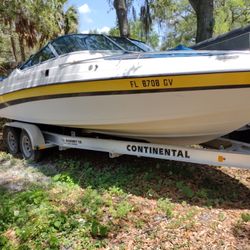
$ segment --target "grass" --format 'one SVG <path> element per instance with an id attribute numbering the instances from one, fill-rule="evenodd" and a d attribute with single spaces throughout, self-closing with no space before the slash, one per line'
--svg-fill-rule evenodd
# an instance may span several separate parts
<path id="1" fill-rule="evenodd" d="M 242 213 L 241 215 L 241 219 L 245 222 L 248 223 L 246 222 L 250 222 L 250 213 Z"/>
<path id="2" fill-rule="evenodd" d="M 158 208 L 163 212 L 164 212 L 167 217 L 168 218 L 172 218 L 173 216 L 173 212 L 174 206 L 168 198 L 162 199 L 164 198 L 160 198 L 157 203 Z"/>
<path id="3" fill-rule="evenodd" d="M 178 181 L 177 183 L 176 181 L 176 186 L 181 193 L 185 196 L 190 199 L 195 195 L 194 191 L 182 181 Z"/>
<path id="4" fill-rule="evenodd" d="M 110 230 L 116 230 L 120 219 L 125 219 L 132 208 L 128 200 L 124 200 L 118 203 L 112 200 L 112 192 L 106 191 L 98 191 L 89 187 L 84 190 L 80 190 L 78 185 L 74 183 L 70 176 L 65 174 L 55 176 L 48 190 L 36 188 L 30 188 L 29 190 L 17 193 L 10 193 L 3 189 L 0 194 L 0 202 L 1 206 L 0 213 L 0 231 L 1 235 L 0 246 L 1 249 L 12 249 L 18 246 L 22 246 L 22 249 L 59 249 L 59 246 L 67 248 L 68 247 L 83 249 L 93 249 L 105 245 L 105 240 Z M 113 217 L 117 219 L 116 224 L 107 219 Z M 12 231 L 12 237 L 7 233 Z M 108 201 L 105 199 L 109 197 Z"/>
<path id="5" fill-rule="evenodd" d="M 191 246 L 200 247 L 204 246 L 203 237 L 198 236 L 195 245 L 184 235 L 198 233 L 203 230 L 208 230 L 207 239 L 211 241 L 216 239 L 217 228 L 226 228 L 229 218 L 226 211 L 237 212 L 235 217 L 245 223 L 249 223 L 249 215 L 250 193 L 249 188 L 233 178 L 217 169 L 203 166 L 198 167 L 166 161 L 145 160 L 129 157 L 122 159 L 108 159 L 106 155 L 99 153 L 89 153 L 84 156 L 77 156 L 77 151 L 73 156 L 53 154 L 48 161 L 41 164 L 32 166 L 26 162 L 14 158 L 5 153 L 0 153 L 0 249 L 96 249 L 100 248 L 119 249 L 126 249 L 129 243 L 133 249 L 146 249 L 150 241 L 150 247 L 164 249 L 184 249 Z M 1 184 L 8 177 L 16 175 L 17 170 L 25 176 L 38 176 L 43 175 L 43 179 L 37 177 L 31 182 L 23 181 L 24 185 L 18 192 L 11 190 L 7 184 Z M 239 233 L 243 230 L 242 226 L 234 230 L 236 240 L 238 231 L 240 242 L 243 240 Z M 224 240 L 223 231 L 221 229 L 220 240 Z M 46 185 L 40 181 L 46 179 Z M 225 234 L 225 240 L 229 236 Z M 244 243 L 248 241 L 246 236 Z M 242 213 L 242 209 L 247 212 Z"/>
<path id="6" fill-rule="evenodd" d="M 116 186 L 107 187 L 107 183 L 111 183 L 112 175 L 108 173 L 108 168 L 105 172 L 97 173 L 93 170 L 88 162 L 84 163 L 84 168 L 79 177 L 80 163 L 76 161 L 67 160 L 55 162 L 58 167 L 64 170 L 57 174 L 52 176 L 50 185 L 44 188 L 34 185 L 29 186 L 20 192 L 11 192 L 6 189 L 2 188 L 0 194 L 0 249 L 59 249 L 60 247 L 78 249 L 94 249 L 105 246 L 108 235 L 110 231 L 118 231 L 120 220 L 126 220 L 127 216 L 133 209 L 133 205 L 130 203 L 128 195 L 120 188 Z M 10 162 L 12 166 L 15 159 L 3 154 L 3 159 Z M 79 182 L 89 184 L 84 188 L 80 187 Z M 48 168 L 42 168 L 48 174 Z"/>
<path id="7" fill-rule="evenodd" d="M 173 229 L 177 229 L 181 227 L 187 229 L 189 229 L 194 226 L 195 222 L 194 221 L 194 217 L 197 213 L 198 212 L 194 209 L 190 209 L 183 214 L 179 214 L 177 215 L 175 220 L 170 221 L 169 225 L 168 223 L 168 228 Z"/>

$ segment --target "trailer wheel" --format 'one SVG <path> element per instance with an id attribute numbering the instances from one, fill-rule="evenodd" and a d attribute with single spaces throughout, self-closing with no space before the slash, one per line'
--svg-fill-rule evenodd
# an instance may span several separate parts
<path id="1" fill-rule="evenodd" d="M 17 129 L 10 127 L 5 127 L 3 133 L 4 142 L 7 147 L 8 152 L 13 155 L 17 155 L 19 152 L 19 134 L 17 130 Z"/>
<path id="2" fill-rule="evenodd" d="M 30 137 L 27 132 L 23 130 L 21 133 L 20 138 L 20 148 L 22 155 L 26 160 L 37 161 L 40 159 L 41 154 L 39 150 L 34 150 L 33 147 Z"/>

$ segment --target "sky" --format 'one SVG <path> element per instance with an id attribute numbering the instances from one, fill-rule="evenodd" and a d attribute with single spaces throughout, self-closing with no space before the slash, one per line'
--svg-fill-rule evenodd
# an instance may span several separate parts
<path id="1" fill-rule="evenodd" d="M 115 11 L 112 7 L 108 2 L 108 0 L 68 0 L 68 2 L 65 6 L 66 8 L 71 5 L 75 6 L 77 8 L 79 15 L 80 20 L 79 25 L 79 32 L 82 33 L 88 33 L 89 30 L 97 30 L 100 32 L 108 32 L 110 28 L 111 28 L 115 27 L 116 23 L 116 16 Z"/>

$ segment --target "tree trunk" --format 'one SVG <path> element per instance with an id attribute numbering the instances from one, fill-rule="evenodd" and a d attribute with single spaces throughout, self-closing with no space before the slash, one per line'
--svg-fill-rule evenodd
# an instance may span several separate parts
<path id="1" fill-rule="evenodd" d="M 129 37 L 129 27 L 127 15 L 127 11 L 126 0 L 114 0 L 114 8 L 115 8 L 118 21 L 119 28 L 121 37 Z"/>
<path id="2" fill-rule="evenodd" d="M 19 34 L 19 43 L 21 55 L 21 58 L 23 62 L 26 60 L 25 55 L 24 40 L 23 35 L 21 34 Z"/>
<path id="3" fill-rule="evenodd" d="M 213 34 L 214 22 L 213 9 L 214 11 L 214 4 L 213 0 L 189 0 L 189 1 L 193 8 L 196 13 L 197 21 L 196 44 L 197 43 L 207 39 L 211 38 Z"/>
<path id="4" fill-rule="evenodd" d="M 17 54 L 16 49 L 15 41 L 13 35 L 12 28 L 12 24 L 10 20 L 9 22 L 10 34 L 10 38 L 12 50 L 12 52 L 16 62 L 18 62 Z"/>
<path id="5" fill-rule="evenodd" d="M 15 59 L 15 62 L 18 62 L 17 54 L 16 49 L 15 41 L 13 36 L 11 33 L 10 37 L 12 49 L 13 55 Z"/>

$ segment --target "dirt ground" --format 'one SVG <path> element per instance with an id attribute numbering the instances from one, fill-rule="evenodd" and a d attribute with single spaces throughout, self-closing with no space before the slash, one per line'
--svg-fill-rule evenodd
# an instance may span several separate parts
<path id="1" fill-rule="evenodd" d="M 89 236 L 90 245 L 84 245 L 79 238 L 75 239 L 70 248 L 66 248 L 60 244 L 56 249 L 159 249 L 229 249 L 250 250 L 250 170 L 222 167 L 212 167 L 204 165 L 182 163 L 124 156 L 114 159 L 109 159 L 107 154 L 80 150 L 70 150 L 62 152 L 50 150 L 43 161 L 38 164 L 29 163 L 21 159 L 11 157 L 4 152 L 0 152 L 0 186 L 10 193 L 18 194 L 36 185 L 48 190 L 53 182 L 53 176 L 66 173 L 77 185 L 77 193 L 84 193 L 90 186 L 100 195 L 105 198 L 110 194 L 108 190 L 115 188 L 122 191 L 122 195 L 126 195 L 127 208 L 126 212 L 117 208 L 119 213 L 124 213 L 122 217 L 114 217 L 115 208 L 108 217 L 107 207 L 100 207 L 101 211 L 106 211 L 100 219 L 102 223 L 107 222 L 111 228 L 105 239 L 101 239 L 102 244 L 98 246 L 96 237 Z M 4 237 L 8 238 L 11 245 L 11 236 L 7 234 L 15 227 L 11 223 L 8 230 L 3 232 Z M 112 200 L 118 206 L 121 201 L 117 190 Z M 67 203 L 69 198 L 56 199 L 53 204 Z M 57 236 L 63 242 L 70 241 L 66 234 L 63 239 L 61 231 Z M 31 238 L 24 243 L 33 247 L 32 242 L 36 240 Z M 21 245 L 15 245 L 14 249 L 20 249 Z M 74 197 L 72 192 L 68 197 Z"/>

